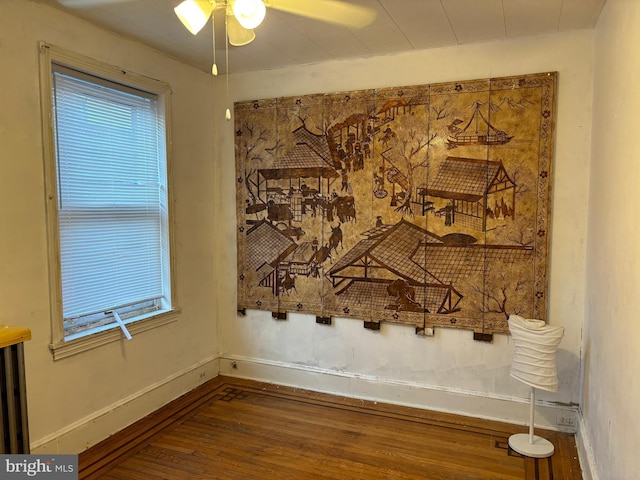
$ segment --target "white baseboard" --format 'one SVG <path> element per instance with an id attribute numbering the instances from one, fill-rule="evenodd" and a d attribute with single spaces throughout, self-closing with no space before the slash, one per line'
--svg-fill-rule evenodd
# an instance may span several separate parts
<path id="1" fill-rule="evenodd" d="M 578 455 L 583 477 L 584 480 L 599 480 L 595 460 L 588 429 L 587 429 L 581 412 L 579 412 L 578 421 L 578 430 L 576 436 L 576 444 L 578 451 Z"/>
<path id="2" fill-rule="evenodd" d="M 43 438 L 31 442 L 31 454 L 70 454 L 79 453 L 94 445 L 113 434 L 121 430 L 205 382 L 218 376 L 219 370 L 219 357 L 215 355 L 176 373 L 92 414 L 81 419 L 66 427 Z"/>
<path id="3" fill-rule="evenodd" d="M 228 376 L 267 382 L 337 395 L 469 416 L 521 425 L 528 425 L 529 421 L 528 399 L 502 396 L 396 380 L 288 363 L 223 354 L 220 358 L 220 374 Z M 571 427 L 556 425 L 559 414 L 577 418 L 577 408 L 538 401 L 536 405 L 535 427 L 570 433 L 576 433 L 575 425 Z"/>
<path id="4" fill-rule="evenodd" d="M 80 453 L 205 382 L 216 377 L 218 374 L 267 382 L 349 397 L 457 414 L 527 426 L 529 411 L 526 399 L 454 389 L 313 367 L 238 356 L 226 355 L 221 357 L 214 356 L 147 387 L 64 428 L 47 436 L 31 442 L 31 453 L 38 454 Z M 559 406 L 543 402 L 536 402 L 536 427 L 553 430 L 575 433 L 575 428 L 555 425 L 558 414 L 577 415 L 574 407 Z M 579 455 L 592 463 L 589 442 L 582 442 L 578 447 L 587 446 Z M 586 480 L 599 480 L 595 477 L 584 476 Z M 582 423 L 580 431 L 585 432 Z"/>

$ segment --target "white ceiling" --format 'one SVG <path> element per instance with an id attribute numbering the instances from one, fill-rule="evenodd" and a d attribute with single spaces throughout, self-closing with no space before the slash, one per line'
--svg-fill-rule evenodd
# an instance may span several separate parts
<path id="1" fill-rule="evenodd" d="M 229 71 L 244 72 L 357 57 L 363 57 L 559 32 L 593 28 L 606 0 L 345 0 L 350 3 L 366 6 L 377 11 L 375 22 L 363 29 L 352 29 L 293 15 L 269 8 L 264 22 L 255 30 L 256 40 L 247 46 L 229 48 Z M 58 8 L 153 47 L 205 71 L 210 71 L 213 57 L 211 22 L 196 36 L 191 35 L 180 23 L 172 10 L 181 0 L 34 0 Z M 217 63 L 220 71 L 224 73 L 224 21 L 221 12 L 216 13 L 216 39 Z M 298 0 L 309 3 L 315 0 Z"/>

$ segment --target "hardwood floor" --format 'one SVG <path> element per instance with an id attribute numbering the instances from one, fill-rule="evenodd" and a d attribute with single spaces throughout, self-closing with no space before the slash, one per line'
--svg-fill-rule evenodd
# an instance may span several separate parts
<path id="1" fill-rule="evenodd" d="M 328 395 L 286 387 L 219 376 L 80 455 L 80 479 L 126 480 L 301 479 L 415 479 L 451 480 L 479 479 L 534 479 L 534 462 L 507 450 L 507 438 L 514 433 L 526 432 L 526 428 L 503 423 Z M 552 458 L 554 480 L 577 480 L 582 478 L 573 435 L 535 429 L 537 433 L 553 442 L 556 450 Z M 540 479 L 549 478 L 547 460 L 540 460 Z"/>

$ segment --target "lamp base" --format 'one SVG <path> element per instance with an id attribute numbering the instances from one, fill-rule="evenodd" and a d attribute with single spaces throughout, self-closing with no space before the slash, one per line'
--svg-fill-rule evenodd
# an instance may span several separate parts
<path id="1" fill-rule="evenodd" d="M 549 441 L 536 435 L 533 436 L 533 443 L 528 442 L 530 438 L 529 434 L 515 434 L 510 436 L 508 442 L 510 448 L 520 454 L 526 456 L 534 458 L 545 458 L 554 454 L 554 445 Z"/>

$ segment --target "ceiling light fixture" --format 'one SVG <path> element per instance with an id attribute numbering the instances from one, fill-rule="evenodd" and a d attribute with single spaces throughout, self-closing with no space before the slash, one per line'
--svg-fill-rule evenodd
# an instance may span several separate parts
<path id="1" fill-rule="evenodd" d="M 194 35 L 195 35 L 205 26 L 215 7 L 215 1 L 205 0 L 185 0 L 173 9 L 184 26 Z"/>
<path id="2" fill-rule="evenodd" d="M 248 29 L 253 29 L 260 25 L 264 19 L 266 12 L 266 7 L 262 0 L 235 0 L 232 4 L 233 14 L 243 28 Z"/>
<path id="3" fill-rule="evenodd" d="M 219 7 L 230 7 L 235 20 L 237 20 L 238 26 L 248 30 L 252 30 L 261 24 L 264 19 L 266 12 L 266 7 L 263 0 L 184 0 L 178 6 L 174 8 L 175 13 L 183 24 L 192 34 L 196 35 L 205 25 L 215 9 Z M 252 35 L 245 34 L 245 40 Z"/>
<path id="4" fill-rule="evenodd" d="M 232 46 L 243 46 L 252 42 L 256 36 L 254 30 L 243 28 L 242 26 L 233 14 L 227 14 L 227 26 L 229 42 Z"/>

